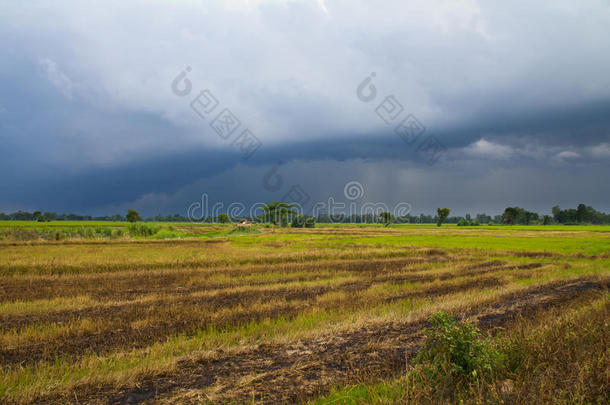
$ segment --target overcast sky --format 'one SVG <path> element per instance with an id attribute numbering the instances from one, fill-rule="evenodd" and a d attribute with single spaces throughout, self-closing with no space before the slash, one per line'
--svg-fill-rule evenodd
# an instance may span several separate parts
<path id="1" fill-rule="evenodd" d="M 354 180 L 363 186 L 357 202 L 409 203 L 416 214 L 448 205 L 454 214 L 499 213 L 510 204 L 545 213 L 556 203 L 566 208 L 582 202 L 610 212 L 610 2 L 606 0 L 499 1 L 321 0 L 121 1 L 0 1 L 0 211 L 32 210 L 109 214 L 136 207 L 145 215 L 185 213 L 205 193 L 211 202 L 251 204 L 294 196 L 295 185 L 310 201 L 345 200 L 344 185 Z M 229 111 L 238 125 L 222 125 Z"/>

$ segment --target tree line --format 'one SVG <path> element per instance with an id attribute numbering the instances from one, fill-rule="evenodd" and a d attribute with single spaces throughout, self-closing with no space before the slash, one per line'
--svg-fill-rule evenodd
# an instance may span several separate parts
<path id="1" fill-rule="evenodd" d="M 593 207 L 580 204 L 575 208 L 562 209 L 558 206 L 552 207 L 552 215 L 541 215 L 535 212 L 531 212 L 519 207 L 507 207 L 501 215 L 492 216 L 482 213 L 472 216 L 468 213 L 464 216 L 449 216 L 450 212 L 449 208 L 439 208 L 436 215 L 428 215 L 424 214 L 395 217 L 389 213 L 375 213 L 345 215 L 341 214 L 335 215 L 320 213 L 315 218 L 307 215 L 300 215 L 293 210 L 293 205 L 280 201 L 276 201 L 268 204 L 261 215 L 255 218 L 243 217 L 254 222 L 267 223 L 286 226 L 293 224 L 298 227 L 310 227 L 317 223 L 382 223 L 387 225 L 391 223 L 436 224 L 448 223 L 460 226 L 495 225 L 539 225 L 562 224 L 566 225 L 579 224 L 610 224 L 610 214 L 597 211 Z M 41 222 L 56 221 L 110 221 L 115 222 L 141 220 L 149 222 L 191 222 L 190 218 L 179 214 L 167 215 L 160 215 L 143 218 L 135 217 L 133 212 L 125 215 L 118 214 L 105 216 L 96 216 L 73 214 L 58 214 L 54 212 L 45 212 L 37 211 L 31 212 L 20 211 L 8 214 L 0 212 L 0 220 L 37 221 Z M 228 222 L 242 218 L 229 218 L 227 214 L 221 214 L 215 217 L 209 216 L 196 222 Z"/>
<path id="2" fill-rule="evenodd" d="M 58 214 L 54 212 L 44 212 L 38 211 L 32 212 L 18 211 L 13 213 L 7 214 L 0 212 L 0 220 L 5 221 L 15 220 L 16 221 L 36 221 L 40 222 L 61 221 L 101 221 L 116 222 L 131 221 L 128 217 L 129 212 L 125 215 L 118 214 L 103 216 L 96 216 L 76 214 L 72 213 L 66 214 Z M 143 218 L 137 218 L 149 222 L 189 222 L 189 218 L 178 214 L 168 215 L 160 215 Z M 214 217 L 207 217 L 208 222 L 216 222 Z"/>

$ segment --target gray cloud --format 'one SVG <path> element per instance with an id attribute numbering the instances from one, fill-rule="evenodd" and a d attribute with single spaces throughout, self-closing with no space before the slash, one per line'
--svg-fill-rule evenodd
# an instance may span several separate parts
<path id="1" fill-rule="evenodd" d="M 610 5 L 605 1 L 480 2 L 327 0 L 323 1 L 240 0 L 169 3 L 159 1 L 109 2 L 97 6 L 68 0 L 52 2 L 2 2 L 0 32 L 0 170 L 11 175 L 0 178 L 0 210 L 35 206 L 43 209 L 97 211 L 139 204 L 151 211 L 178 210 L 193 198 L 186 190 L 213 187 L 219 199 L 235 199 L 232 183 L 258 184 L 255 177 L 281 159 L 287 168 L 298 167 L 294 180 L 330 194 L 348 178 L 375 177 L 377 199 L 414 198 L 397 192 L 409 183 L 415 191 L 414 206 L 426 211 L 439 200 L 458 206 L 496 209 L 509 201 L 539 207 L 579 198 L 607 205 L 609 194 L 591 173 L 607 170 L 610 156 L 610 53 Z M 198 91 L 207 88 L 264 142 L 262 149 L 245 164 L 230 142 L 220 139 L 188 106 Z M 392 95 L 449 149 L 442 161 L 431 169 L 414 149 L 403 143 L 373 111 L 386 95 Z M 188 65 L 194 93 L 181 99 L 170 92 L 170 82 Z M 356 87 L 373 71 L 378 95 L 372 103 L 362 103 L 356 96 Z M 264 192 L 242 188 L 241 200 L 268 198 Z M 224 188 L 208 182 L 221 175 Z M 562 183 L 552 175 L 565 171 Z M 466 200 L 480 192 L 478 202 Z"/>

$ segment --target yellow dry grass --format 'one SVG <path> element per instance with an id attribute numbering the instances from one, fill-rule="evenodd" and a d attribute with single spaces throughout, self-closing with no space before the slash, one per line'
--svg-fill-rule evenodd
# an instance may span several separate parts
<path id="1" fill-rule="evenodd" d="M 243 364 L 234 377 L 219 377 L 206 386 L 190 386 L 182 371 L 182 362 L 224 361 L 227 357 L 253 356 L 260 347 L 307 345 L 311 360 L 297 348 L 288 350 L 310 368 L 333 359 L 316 359 L 321 342 L 355 339 L 352 347 L 359 353 L 366 350 L 367 339 L 356 339 L 364 329 L 372 334 L 385 328 L 413 328 L 437 310 L 492 319 L 495 314 L 560 303 L 555 297 L 574 296 L 562 286 L 585 285 L 587 295 L 606 289 L 610 275 L 610 232 L 597 231 L 494 229 L 370 228 L 264 229 L 262 234 L 221 239 L 217 244 L 206 238 L 165 241 L 110 240 L 101 242 L 17 243 L 0 245 L 0 397 L 4 402 L 63 401 L 77 391 L 81 402 L 94 402 L 99 395 L 120 395 L 125 389 L 144 386 L 150 377 L 167 375 L 181 382 L 158 401 L 180 398 L 227 399 L 227 387 L 234 387 L 239 402 L 244 390 L 265 388 L 264 380 L 280 374 L 284 381 L 307 372 L 302 369 L 275 369 L 269 376 Z M 404 344 L 410 335 L 395 334 L 375 339 L 385 351 L 394 344 Z M 325 387 L 344 378 L 342 372 L 328 369 L 315 387 Z M 573 245 L 557 241 L 562 238 Z"/>

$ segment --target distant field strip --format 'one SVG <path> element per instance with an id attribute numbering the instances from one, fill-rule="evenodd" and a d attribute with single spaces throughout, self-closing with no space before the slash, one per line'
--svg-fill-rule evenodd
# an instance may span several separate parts
<path id="1" fill-rule="evenodd" d="M 164 241 L 124 240 L 41 242 L 0 242 L 0 403 L 41 402 L 105 403 L 110 402 L 241 402 L 256 398 L 268 403 L 308 400 L 338 385 L 373 375 L 377 378 L 394 376 L 404 368 L 405 356 L 418 346 L 425 317 L 440 309 L 477 318 L 484 329 L 492 331 L 521 315 L 591 302 L 607 295 L 610 278 L 610 233 L 601 228 L 594 231 L 555 227 L 551 230 L 492 229 L 374 228 L 329 227 L 310 230 L 280 229 L 262 230 L 262 234 L 231 237 L 203 237 Z"/>

